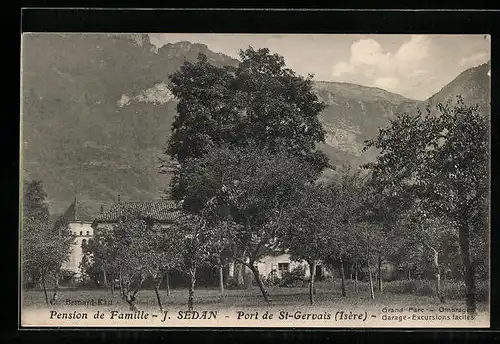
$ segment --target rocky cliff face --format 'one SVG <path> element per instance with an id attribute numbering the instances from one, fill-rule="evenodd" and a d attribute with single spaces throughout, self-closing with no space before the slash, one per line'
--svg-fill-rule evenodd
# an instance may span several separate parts
<path id="1" fill-rule="evenodd" d="M 204 53 L 214 65 L 235 65 L 237 61 L 225 55 L 210 51 L 205 45 L 180 42 L 156 49 L 145 35 L 75 34 L 37 34 L 23 36 L 23 103 L 22 110 L 23 172 L 27 178 L 43 180 L 53 211 L 58 212 L 67 207 L 77 192 L 80 199 L 106 203 L 115 200 L 119 193 L 123 199 L 157 199 L 168 186 L 169 176 L 158 173 L 158 161 L 167 140 L 175 113 L 176 102 L 168 90 L 164 81 L 187 60 L 194 62 L 199 52 Z M 363 141 L 377 134 L 379 126 L 386 126 L 395 113 L 413 109 L 422 103 L 379 89 L 344 83 L 316 82 L 315 91 L 329 105 L 320 117 L 327 131 L 327 138 L 322 147 L 334 164 L 339 165 L 345 162 L 359 164 L 374 156 L 373 152 L 362 153 Z M 468 100 L 481 101 L 489 98 L 489 77 L 485 77 L 487 65 L 464 72 L 430 100 L 437 102 L 455 93 L 465 94 Z"/>

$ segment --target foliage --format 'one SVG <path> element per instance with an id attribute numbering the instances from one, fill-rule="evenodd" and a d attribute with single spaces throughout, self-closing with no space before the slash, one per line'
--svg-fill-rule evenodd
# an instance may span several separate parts
<path id="1" fill-rule="evenodd" d="M 279 285 L 282 287 L 286 287 L 290 288 L 297 287 L 301 287 L 306 283 L 305 276 L 305 270 L 303 266 L 299 265 L 292 269 L 290 272 L 286 271 L 283 275 L 280 281 Z"/>
<path id="2" fill-rule="evenodd" d="M 285 149 L 293 155 L 306 160 L 320 172 L 327 164 L 327 158 L 314 146 L 319 142 L 324 142 L 325 132 L 318 118 L 319 114 L 326 106 L 312 90 L 312 76 L 305 78 L 297 75 L 290 69 L 286 67 L 283 57 L 270 53 L 268 49 L 255 50 L 250 48 L 239 53 L 241 61 L 237 67 L 217 67 L 210 64 L 204 55 L 200 54 L 197 63 L 185 62 L 178 71 L 170 77 L 170 89 L 179 101 L 177 108 L 177 115 L 172 126 L 172 132 L 166 153 L 181 163 L 190 158 L 200 157 L 213 147 L 227 144 L 233 146 L 244 146 L 255 143 L 259 148 L 273 151 Z"/>
<path id="3" fill-rule="evenodd" d="M 389 198 L 393 197 L 398 200 L 397 205 L 410 207 L 416 198 L 420 199 L 424 208 L 433 213 L 449 217 L 453 221 L 472 221 L 476 223 L 475 230 L 480 230 L 484 224 L 484 208 L 487 204 L 488 184 L 488 125 L 486 116 L 477 112 L 477 107 L 465 105 L 459 97 L 455 105 L 447 104 L 438 106 L 439 116 L 429 111 L 424 115 L 420 113 L 415 116 L 402 114 L 392 121 L 390 127 L 381 130 L 378 138 L 367 142 L 367 147 L 375 147 L 381 150 L 376 162 L 365 165 L 373 171 L 373 186 Z M 409 201 L 403 202 L 406 197 Z"/>
<path id="4" fill-rule="evenodd" d="M 315 184 L 305 187 L 294 201 L 293 205 L 287 209 L 288 213 L 286 219 L 286 228 L 281 233 L 282 246 L 288 248 L 292 259 L 297 260 L 305 260 L 310 264 L 328 256 L 332 251 L 333 247 L 340 236 L 340 232 L 337 208 L 341 208 L 338 199 L 338 188 L 334 185 L 326 186 L 322 184 Z"/>
<path id="5" fill-rule="evenodd" d="M 41 226 L 49 226 L 49 214 L 48 205 L 45 200 L 47 196 L 43 188 L 42 181 L 36 180 L 32 181 L 24 180 L 23 187 L 22 209 L 23 223 L 23 227 L 27 232 L 36 231 L 43 229 Z"/>
<path id="6" fill-rule="evenodd" d="M 60 270 L 60 274 L 61 284 L 73 285 L 71 284 L 73 284 L 75 280 L 76 272 L 75 272 L 71 270 L 62 269 Z"/>
<path id="7" fill-rule="evenodd" d="M 427 213 L 439 217 L 445 217 L 458 232 L 467 293 L 467 305 L 473 313 L 475 309 L 475 272 L 477 264 L 487 256 L 488 232 L 489 151 L 489 132 L 487 116 L 479 112 L 477 106 L 466 105 L 459 96 L 455 103 L 439 104 L 435 114 L 429 108 L 425 114 L 418 112 L 416 116 L 401 114 L 391 121 L 391 126 L 381 130 L 377 138 L 367 142 L 367 148 L 373 147 L 379 149 L 380 153 L 375 162 L 365 165 L 372 170 L 372 185 L 379 200 L 371 203 L 382 205 L 383 214 L 401 214 L 412 208 L 416 202 Z"/>
<path id="8" fill-rule="evenodd" d="M 407 294 L 432 297 L 437 293 L 432 281 L 425 279 L 415 279 L 410 281 L 406 280 L 393 281 L 385 283 L 385 291 L 390 293 L 399 294 Z M 445 299 L 450 300 L 462 300 L 465 296 L 465 285 L 461 282 L 454 280 L 444 280 L 442 283 L 442 292 Z M 489 287 L 488 283 L 480 281 L 478 284 L 477 300 L 483 302 L 489 300 Z"/>
<path id="9" fill-rule="evenodd" d="M 118 278 L 120 285 L 122 297 L 134 308 L 135 296 L 141 288 L 145 280 L 149 277 L 155 280 L 157 284 L 161 283 L 164 273 L 168 270 L 178 266 L 181 260 L 181 251 L 173 231 L 144 216 L 140 212 L 130 211 L 124 211 L 118 222 L 108 227 L 102 227 L 96 230 L 94 238 L 90 239 L 84 248 L 84 258 L 82 264 L 82 269 L 88 276 L 97 281 L 104 281 L 104 277 L 108 282 Z"/>
<path id="10" fill-rule="evenodd" d="M 50 227 L 48 207 L 46 203 L 46 195 L 42 185 L 41 181 L 25 181 L 23 188 L 22 239 L 22 254 L 23 274 L 26 282 L 38 283 L 40 280 L 45 289 L 48 281 L 55 279 L 58 283 L 58 277 L 62 264 L 68 260 L 70 252 L 70 246 L 73 240 L 72 236 L 69 232 L 67 227 L 61 223 L 56 229 Z"/>
<path id="11" fill-rule="evenodd" d="M 88 240 L 86 245 L 82 247 L 83 253 L 84 254 L 80 265 L 83 275 L 95 281 L 95 282 L 104 284 L 104 280 L 103 271 L 106 275 L 106 279 L 111 280 L 119 277 L 118 275 L 119 267 L 117 258 L 120 252 L 114 237 L 113 228 L 103 227 L 95 231 L 93 237 Z"/>

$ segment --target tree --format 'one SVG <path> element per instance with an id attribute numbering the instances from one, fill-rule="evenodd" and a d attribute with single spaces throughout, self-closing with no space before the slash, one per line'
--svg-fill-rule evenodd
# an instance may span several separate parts
<path id="1" fill-rule="evenodd" d="M 82 273 L 98 280 L 101 273 L 103 286 L 110 289 L 112 294 L 114 291 L 114 281 L 119 277 L 118 275 L 119 267 L 117 263 L 117 256 L 119 252 L 118 248 L 115 243 L 113 233 L 113 228 L 104 227 L 94 232 L 94 237 L 89 239 L 83 249 L 83 256 L 81 265 Z"/>
<path id="2" fill-rule="evenodd" d="M 331 266 L 338 265 L 340 271 L 342 296 L 346 296 L 345 277 L 345 261 L 349 260 L 354 263 L 355 291 L 357 292 L 358 272 L 361 268 L 360 264 L 366 257 L 366 244 L 362 221 L 366 221 L 365 206 L 364 202 L 366 198 L 368 191 L 365 180 L 366 178 L 360 169 L 356 169 L 347 164 L 342 167 L 339 181 L 330 185 L 331 190 L 330 213 L 335 222 L 332 226 L 335 230 L 335 235 L 331 235 L 331 249 L 325 257 L 325 261 Z M 370 247 L 377 247 L 375 244 Z"/>
<path id="3" fill-rule="evenodd" d="M 269 171 L 259 170 L 245 162 L 246 171 L 239 165 L 233 166 L 232 179 L 236 184 L 227 185 L 224 178 L 214 190 L 202 186 L 200 190 L 185 188 L 189 181 L 188 173 L 183 170 L 186 164 L 193 170 L 192 160 L 200 158 L 217 149 L 249 148 L 270 154 L 286 152 L 308 166 L 304 168 L 318 173 L 328 165 L 326 156 L 316 148 L 316 143 L 325 141 L 325 132 L 317 116 L 326 106 L 312 90 L 312 75 L 304 79 L 285 66 L 283 57 L 270 53 L 268 49 L 249 49 L 240 52 L 241 61 L 237 67 L 213 67 L 204 55 L 200 55 L 196 64 L 187 62 L 170 77 L 170 89 L 178 100 L 177 113 L 165 153 L 177 164 L 171 184 L 175 199 L 186 200 L 186 207 L 193 206 L 189 202 L 196 198 L 198 209 L 191 207 L 191 213 L 196 214 L 200 206 L 205 206 L 208 199 L 201 197 L 189 197 L 189 191 L 213 193 L 210 198 L 221 193 L 231 197 L 231 218 L 240 228 L 237 235 L 231 240 L 232 252 L 241 251 L 240 258 L 233 254 L 233 259 L 246 266 L 252 271 L 266 301 L 270 301 L 254 263 L 262 253 L 262 249 L 273 240 L 274 230 L 270 228 L 279 221 L 280 212 L 279 201 L 260 190 L 252 190 L 245 177 L 259 184 L 264 176 L 270 176 Z M 263 167 L 266 160 L 256 161 L 258 157 L 247 149 L 238 159 L 249 157 L 258 166 Z M 226 154 L 222 162 L 230 164 L 236 160 Z M 277 179 L 277 185 L 267 184 L 271 190 L 282 186 Z M 220 169 L 211 164 L 215 174 L 221 176 Z M 251 192 L 261 193 L 261 203 Z M 275 166 L 264 166 L 272 172 Z M 162 168 L 168 167 L 168 163 L 164 162 Z M 263 209 L 262 215 L 257 213 Z"/>
<path id="4" fill-rule="evenodd" d="M 181 265 L 182 253 L 177 238 L 171 234 L 172 227 L 166 229 L 158 224 L 151 224 L 148 226 L 140 226 L 138 232 L 134 233 L 133 245 L 137 250 L 141 252 L 140 259 L 146 271 L 155 283 L 154 288 L 160 310 L 163 313 L 163 307 L 161 302 L 161 298 L 159 294 L 159 288 L 163 280 L 163 276 L 170 270 Z"/>
<path id="5" fill-rule="evenodd" d="M 234 223 L 228 218 L 215 223 L 209 224 L 211 229 L 212 236 L 210 240 L 210 255 L 209 259 L 214 267 L 216 267 L 218 271 L 219 281 L 219 288 L 221 296 L 224 294 L 224 267 L 227 263 L 228 258 L 231 256 L 230 247 Z"/>
<path id="6" fill-rule="evenodd" d="M 73 238 L 68 231 L 66 226 L 58 226 L 56 231 L 51 226 L 50 228 L 48 207 L 46 201 L 46 195 L 41 181 L 25 181 L 23 188 L 23 200 L 22 227 L 21 231 L 22 239 L 22 254 L 23 258 L 22 263 L 23 276 L 28 278 L 35 283 L 41 281 L 44 292 L 46 303 L 49 303 L 49 298 L 47 292 L 47 284 L 52 278 L 55 282 L 55 289 L 52 298 L 53 302 L 57 297 L 58 285 L 58 277 L 62 264 L 68 259 L 70 251 L 70 245 Z"/>
<path id="7" fill-rule="evenodd" d="M 232 259 L 248 267 L 252 272 L 266 302 L 271 302 L 255 264 L 266 252 L 276 244 L 288 204 L 297 197 L 299 190 L 316 178 L 317 174 L 309 168 L 307 163 L 300 160 L 283 151 L 273 153 L 251 146 L 242 148 L 221 147 L 209 150 L 204 156 L 186 161 L 183 167 L 178 169 L 174 177 L 176 181 L 172 189 L 172 198 L 183 201 L 183 207 L 188 213 L 199 214 L 210 204 L 210 208 L 229 213 L 228 221 L 234 221 L 233 232 L 229 240 L 235 253 L 234 245 L 242 254 L 242 258 L 233 254 Z M 212 210 L 211 214 L 218 214 Z"/>
<path id="8" fill-rule="evenodd" d="M 43 236 L 39 234 L 46 231 L 49 225 L 49 211 L 46 202 L 46 194 L 43 188 L 41 181 L 29 181 L 25 180 L 23 184 L 22 213 L 22 227 L 21 231 L 22 239 L 22 247 L 23 263 L 22 267 L 24 283 L 35 283 L 40 280 L 40 271 L 37 264 L 36 254 L 36 250 L 38 239 Z"/>
<path id="9" fill-rule="evenodd" d="M 54 282 L 55 286 L 52 298 L 52 301 L 55 302 L 57 298 L 58 294 L 59 286 L 59 282 L 63 263 L 67 261 L 71 252 L 71 246 L 74 242 L 74 237 L 69 229 L 68 221 L 62 220 L 58 220 L 55 225 L 52 233 L 47 236 L 47 240 L 53 240 L 55 243 L 54 251 L 52 255 L 54 267 Z"/>
<path id="10" fill-rule="evenodd" d="M 262 149 L 273 151 L 286 149 L 289 153 L 307 161 L 319 172 L 328 165 L 326 156 L 316 148 L 316 143 L 325 141 L 325 132 L 317 116 L 326 106 L 312 90 L 313 83 L 311 75 L 306 78 L 297 75 L 290 69 L 286 67 L 283 57 L 270 53 L 268 49 L 255 50 L 251 48 L 240 52 L 241 61 L 237 67 L 217 67 L 210 64 L 205 55 L 200 55 L 196 63 L 185 62 L 181 68 L 170 77 L 170 90 L 179 101 L 166 154 L 181 164 L 188 159 L 198 157 L 206 153 L 211 147 L 225 144 L 232 146 L 246 146 L 252 143 Z"/>
<path id="11" fill-rule="evenodd" d="M 164 275 L 170 270 L 180 265 L 181 253 L 177 240 L 180 239 L 173 235 L 171 230 L 136 211 L 124 211 L 118 222 L 110 227 L 99 228 L 84 248 L 84 258 L 82 268 L 85 273 L 90 273 L 97 271 L 102 273 L 103 283 L 106 288 L 111 280 L 111 292 L 114 288 L 114 279 L 119 278 L 121 297 L 129 304 L 131 309 L 136 309 L 134 302 L 137 294 L 146 278 L 150 276 L 155 284 L 155 292 L 160 311 L 163 311 L 159 288 L 163 280 Z"/>
<path id="12" fill-rule="evenodd" d="M 41 228 L 35 225 L 42 223 L 48 226 L 49 224 L 49 212 L 46 200 L 47 196 L 43 186 L 42 181 L 36 180 L 32 181 L 24 180 L 23 187 L 23 196 L 22 203 L 23 227 L 27 230 L 38 230 Z M 31 228 L 30 225 L 34 225 Z"/>
<path id="13" fill-rule="evenodd" d="M 177 219 L 175 224 L 177 243 L 180 247 L 180 251 L 182 256 L 181 267 L 188 275 L 190 279 L 188 302 L 188 310 L 192 310 L 194 305 L 194 294 L 196 282 L 196 274 L 198 267 L 207 262 L 211 255 L 212 244 L 210 227 L 207 226 L 206 220 L 199 216 L 185 212 L 181 212 Z"/>
<path id="14" fill-rule="evenodd" d="M 332 242 L 338 233 L 337 228 L 338 221 L 335 221 L 335 217 L 339 215 L 335 211 L 331 211 L 332 205 L 339 206 L 338 202 L 332 201 L 332 194 L 339 190 L 332 190 L 321 184 L 316 184 L 305 188 L 298 196 L 295 203 L 287 209 L 288 213 L 285 228 L 280 236 L 281 238 L 282 246 L 288 248 L 292 259 L 300 261 L 304 260 L 308 263 L 310 271 L 309 288 L 309 294 L 310 304 L 314 305 L 314 286 L 316 267 L 319 261 L 329 255 L 332 250 Z"/>
<path id="15" fill-rule="evenodd" d="M 375 162 L 367 165 L 373 172 L 373 176 L 380 194 L 406 201 L 402 203 L 408 209 L 417 198 L 429 213 L 445 217 L 458 231 L 466 289 L 466 304 L 469 312 L 474 313 L 476 309 L 475 269 L 478 260 L 476 252 L 486 245 L 488 229 L 489 153 L 489 131 L 487 115 L 479 113 L 477 106 L 466 105 L 459 96 L 455 103 L 439 104 L 435 114 L 428 109 L 425 114 L 419 112 L 414 116 L 407 114 L 398 115 L 387 129 L 381 129 L 377 138 L 368 142 L 366 147 L 375 147 L 381 151 Z M 477 241 L 476 247 L 470 246 Z M 405 211 L 399 210 L 399 214 Z"/>
<path id="16" fill-rule="evenodd" d="M 436 281 L 436 295 L 441 302 L 445 302 L 441 289 L 441 280 L 443 268 L 442 259 L 443 255 L 442 253 L 449 244 L 448 240 L 455 237 L 455 229 L 447 223 L 446 219 L 434 217 L 417 206 L 409 210 L 400 223 L 404 227 L 406 243 L 405 247 L 421 253 L 415 257 L 421 261 L 429 255 L 432 263 L 432 268 Z"/>
<path id="17" fill-rule="evenodd" d="M 135 304 L 136 296 L 149 273 L 148 269 L 150 261 L 145 249 L 143 242 L 148 240 L 145 237 L 150 235 L 152 230 L 153 224 L 148 218 L 142 216 L 141 212 L 131 211 L 125 211 L 120 218 L 117 223 L 112 225 L 111 234 L 113 248 L 112 250 L 118 271 L 121 295 L 122 299 L 128 303 L 131 310 L 137 310 Z"/>

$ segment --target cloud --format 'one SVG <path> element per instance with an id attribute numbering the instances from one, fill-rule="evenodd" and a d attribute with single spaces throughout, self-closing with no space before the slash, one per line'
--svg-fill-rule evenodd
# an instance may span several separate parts
<path id="1" fill-rule="evenodd" d="M 411 83 L 417 83 L 423 78 L 428 76 L 429 71 L 427 65 L 433 45 L 431 40 L 428 36 L 422 35 L 412 35 L 398 47 L 390 51 L 386 49 L 376 40 L 372 38 L 362 39 L 352 43 L 348 60 L 339 62 L 332 67 L 332 76 L 338 80 L 348 76 L 352 79 L 357 79 L 351 81 L 374 86 L 409 96 L 416 96 L 410 94 Z"/>
<path id="2" fill-rule="evenodd" d="M 336 77 L 339 77 L 345 74 L 350 74 L 355 72 L 355 67 L 350 64 L 345 62 L 341 62 L 337 64 L 333 67 L 332 75 Z"/>
<path id="3" fill-rule="evenodd" d="M 373 39 L 364 39 L 354 42 L 351 46 L 349 61 L 341 61 L 334 66 L 332 72 L 333 76 L 340 76 L 344 74 L 356 72 L 374 76 L 378 73 L 378 77 L 386 76 L 392 72 L 399 71 L 409 73 L 415 73 L 415 66 L 418 65 L 428 57 L 431 43 L 427 36 L 413 35 L 407 42 L 403 43 L 395 53 L 384 50 L 380 43 Z"/>
<path id="4" fill-rule="evenodd" d="M 402 64 L 406 66 L 414 64 L 424 60 L 428 56 L 431 43 L 429 38 L 427 36 L 417 35 L 413 35 L 408 42 L 403 43 L 394 56 L 394 62 L 398 63 L 398 66 Z"/>
<path id="5" fill-rule="evenodd" d="M 481 52 L 461 59 L 459 62 L 460 66 L 468 68 L 474 67 L 483 63 L 487 62 L 490 58 L 490 54 L 486 52 Z"/>
<path id="6" fill-rule="evenodd" d="M 352 45 L 351 50 L 350 65 L 353 66 L 364 66 L 362 65 L 373 66 L 386 67 L 391 58 L 391 54 L 389 52 L 385 52 L 382 47 L 378 42 L 373 39 L 365 39 L 354 42 Z"/>
<path id="7" fill-rule="evenodd" d="M 398 78 L 394 77 L 383 77 L 376 79 L 374 82 L 374 86 L 390 91 L 394 91 L 397 90 L 399 85 L 400 85 L 400 81 Z"/>
<path id="8" fill-rule="evenodd" d="M 409 74 L 408 75 L 409 78 L 413 78 L 421 76 L 429 73 L 429 70 L 422 69 L 419 69 L 415 70 Z"/>

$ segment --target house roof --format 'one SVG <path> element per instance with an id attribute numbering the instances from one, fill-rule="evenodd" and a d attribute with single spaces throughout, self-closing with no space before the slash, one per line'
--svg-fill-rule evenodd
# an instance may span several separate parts
<path id="1" fill-rule="evenodd" d="M 76 196 L 73 201 L 64 213 L 60 219 L 60 220 L 73 221 L 92 221 L 94 217 L 95 211 L 93 211 L 92 205 L 84 201 L 79 200 Z"/>
<path id="2" fill-rule="evenodd" d="M 168 222 L 173 221 L 178 217 L 179 209 L 175 202 L 167 200 L 153 200 L 151 201 L 125 201 L 114 203 L 105 211 L 97 216 L 94 221 L 94 224 L 101 222 L 116 222 L 127 212 L 137 212 L 146 217 L 158 222 Z"/>

